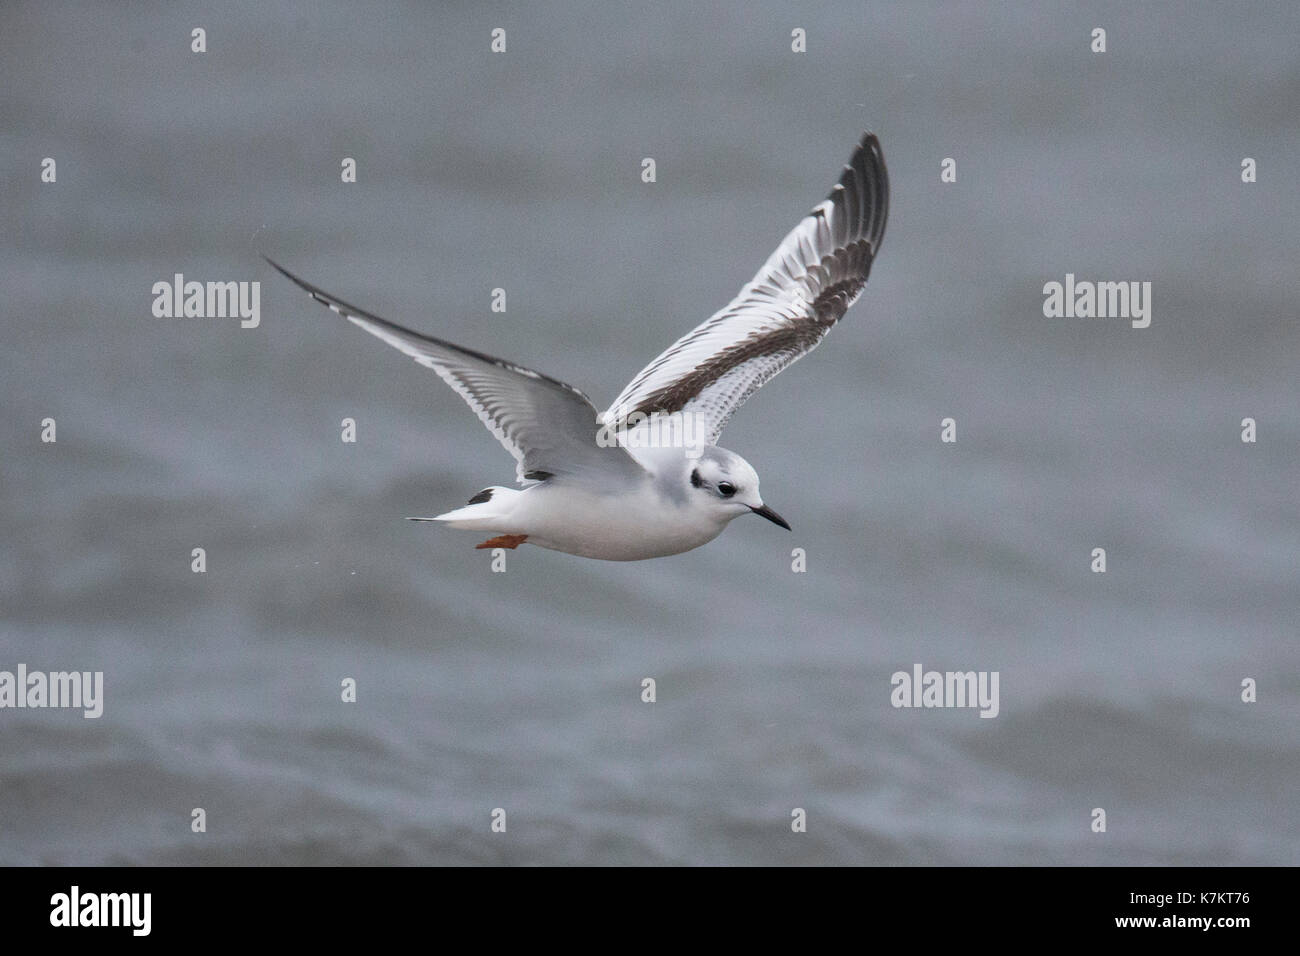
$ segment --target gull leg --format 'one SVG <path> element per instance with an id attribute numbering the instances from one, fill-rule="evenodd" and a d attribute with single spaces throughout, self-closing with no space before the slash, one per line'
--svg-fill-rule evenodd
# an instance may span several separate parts
<path id="1" fill-rule="evenodd" d="M 521 544 L 525 542 L 528 536 L 524 534 L 507 534 L 492 538 L 476 546 L 476 549 L 485 549 L 494 548 L 515 549 Z"/>

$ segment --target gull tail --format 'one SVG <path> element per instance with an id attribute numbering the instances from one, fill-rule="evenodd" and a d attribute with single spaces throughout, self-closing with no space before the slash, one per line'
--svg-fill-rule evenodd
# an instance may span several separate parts
<path id="1" fill-rule="evenodd" d="M 494 486 L 485 489 L 474 495 L 466 506 L 432 517 L 416 517 L 406 519 L 414 521 L 433 521 L 445 523 L 454 528 L 485 531 L 517 531 L 518 529 L 508 526 L 510 517 L 521 491 L 504 487 Z"/>

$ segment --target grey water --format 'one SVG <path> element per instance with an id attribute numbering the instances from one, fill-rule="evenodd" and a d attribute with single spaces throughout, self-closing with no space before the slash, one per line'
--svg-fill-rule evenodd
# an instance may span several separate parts
<path id="1" fill-rule="evenodd" d="M 0 374 L 0 669 L 104 671 L 104 712 L 0 709 L 0 864 L 1294 864 L 1300 861 L 1300 508 L 1297 504 L 1300 16 L 1291 4 L 593 4 L 526 4 L 98 5 L 7 3 L 0 7 L 3 339 Z M 402 520 L 455 508 L 483 486 L 511 482 L 514 463 L 438 378 L 310 301 L 261 262 L 263 252 L 343 298 L 397 321 L 572 381 L 601 405 L 667 344 L 725 303 L 832 183 L 863 128 L 880 135 L 893 183 L 889 229 L 866 292 L 821 348 L 765 387 L 730 423 L 721 442 L 753 463 L 792 533 L 745 518 L 701 550 L 651 562 L 610 565 L 523 546 L 498 574 L 472 534 Z M 1152 282 L 1152 323 L 1044 317 L 1042 287 L 1065 278 Z M 258 327 L 223 318 L 154 318 L 151 287 L 182 272 L 187 279 L 262 282 Z M 999 672 L 1000 711 L 893 708 L 891 674 L 924 668 Z M 341 183 L 342 158 L 357 160 L 357 183 Z M 1090 51 L 1092 28 L 1107 29 L 1107 52 Z M 358 442 L 340 441 L 342 419 L 357 421 Z M 57 182 L 41 183 L 43 158 L 56 159 Z"/>

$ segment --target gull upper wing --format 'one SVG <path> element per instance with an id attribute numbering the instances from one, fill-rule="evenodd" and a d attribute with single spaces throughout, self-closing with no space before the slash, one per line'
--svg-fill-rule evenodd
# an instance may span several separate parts
<path id="1" fill-rule="evenodd" d="M 594 479 L 645 474 L 623 447 L 597 445 L 597 411 L 587 397 L 576 388 L 532 370 L 410 330 L 351 305 L 296 276 L 268 258 L 268 263 L 322 304 L 435 372 L 468 403 L 485 425 L 516 460 L 518 481 L 536 480 L 540 474 Z"/>
<path id="2" fill-rule="evenodd" d="M 888 209 L 888 177 L 878 138 L 866 132 L 828 197 L 798 223 L 754 277 L 727 306 L 679 340 L 647 366 L 628 385 L 600 419 L 615 426 L 634 414 L 689 412 L 703 421 L 710 444 L 715 443 L 730 416 L 761 386 L 794 361 L 811 351 L 860 295 L 884 235 Z"/>

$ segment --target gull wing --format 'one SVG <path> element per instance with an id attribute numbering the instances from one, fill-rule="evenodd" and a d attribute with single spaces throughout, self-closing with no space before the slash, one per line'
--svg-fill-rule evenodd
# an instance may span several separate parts
<path id="1" fill-rule="evenodd" d="M 597 411 L 581 390 L 527 368 L 415 332 L 349 304 L 298 277 L 268 258 L 266 262 L 317 300 L 356 325 L 434 371 L 466 401 L 489 430 L 516 460 L 517 479 L 521 482 L 537 480 L 546 475 L 604 481 L 620 476 L 633 477 L 645 474 L 623 447 L 597 445 Z"/>
<path id="2" fill-rule="evenodd" d="M 756 391 L 779 372 L 816 347 L 862 292 L 885 232 L 888 209 L 888 177 L 878 138 L 868 131 L 861 140 L 829 196 L 798 223 L 754 277 L 727 306 L 679 340 L 636 375 L 600 419 L 616 427 L 634 413 L 646 415 L 682 412 L 701 418 L 710 444 L 714 444 L 731 415 Z"/>

